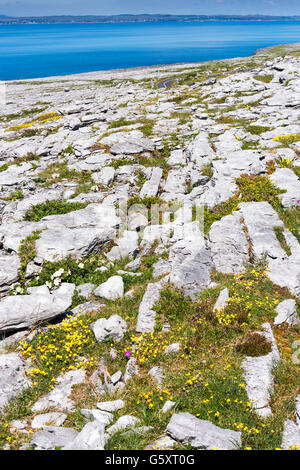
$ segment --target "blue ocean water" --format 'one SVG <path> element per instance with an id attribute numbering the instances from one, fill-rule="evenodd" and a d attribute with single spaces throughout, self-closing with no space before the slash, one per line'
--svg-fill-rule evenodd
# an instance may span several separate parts
<path id="1" fill-rule="evenodd" d="M 180 22 L 89 24 L 27 25 L 0 25 L 0 80 L 9 80 L 71 74 L 84 72 L 151 65 L 203 61 L 245 56 L 251 55 L 256 49 L 273 45 L 300 41 L 300 22 L 294 21 L 216 21 L 212 22 Z"/>

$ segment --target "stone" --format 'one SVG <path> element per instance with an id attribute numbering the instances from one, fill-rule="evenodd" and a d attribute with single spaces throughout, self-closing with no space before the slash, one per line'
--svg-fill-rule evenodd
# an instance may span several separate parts
<path id="1" fill-rule="evenodd" d="M 116 239 L 116 244 L 110 251 L 106 256 L 110 261 L 119 260 L 128 256 L 133 257 L 138 251 L 138 233 L 135 231 L 124 231 L 121 238 Z"/>
<path id="2" fill-rule="evenodd" d="M 145 182 L 140 192 L 140 198 L 149 197 L 153 197 L 157 196 L 162 176 L 162 169 L 160 168 L 153 168 L 151 172 L 151 176 L 149 180 Z"/>
<path id="3" fill-rule="evenodd" d="M 90 301 L 83 304 L 81 304 L 76 307 L 72 309 L 73 315 L 73 316 L 82 315 L 92 312 L 97 312 L 102 309 L 101 308 L 105 307 L 105 304 L 104 304 L 99 301 Z"/>
<path id="4" fill-rule="evenodd" d="M 271 182 L 281 189 L 285 191 L 283 194 L 279 194 L 278 198 L 279 197 L 283 206 L 283 207 L 290 208 L 298 205 L 297 201 L 300 200 L 300 183 L 299 179 L 295 173 L 291 169 L 287 168 L 278 168 L 275 172 L 270 175 Z"/>
<path id="5" fill-rule="evenodd" d="M 114 435 L 115 433 L 120 431 L 129 427 L 135 427 L 139 425 L 141 421 L 137 418 L 133 416 L 128 415 L 124 415 L 119 418 L 116 422 L 116 423 L 109 427 L 106 431 L 107 433 L 110 437 Z"/>
<path id="6" fill-rule="evenodd" d="M 126 384 L 133 376 L 134 376 L 139 374 L 139 370 L 137 362 L 137 359 L 133 357 L 134 358 L 130 358 L 127 364 L 123 379 Z"/>
<path id="7" fill-rule="evenodd" d="M 121 340 L 127 330 L 127 325 L 125 321 L 121 317 L 117 315 L 113 315 L 108 319 L 102 318 L 91 324 L 91 328 L 98 342 L 99 341 L 104 341 L 110 339 L 116 340 L 117 342 Z"/>
<path id="8" fill-rule="evenodd" d="M 154 366 L 149 370 L 148 375 L 149 375 L 153 378 L 157 385 L 161 386 L 163 382 L 164 378 L 163 368 L 160 366 Z"/>
<path id="9" fill-rule="evenodd" d="M 63 447 L 63 450 L 104 450 L 105 440 L 104 425 L 97 421 L 92 421 L 94 422 L 87 423 L 82 430 L 75 438 L 72 443 L 69 443 Z"/>
<path id="10" fill-rule="evenodd" d="M 105 167 L 99 172 L 94 173 L 90 176 L 96 184 L 100 184 L 105 187 L 109 186 L 113 181 L 114 179 L 115 173 L 115 169 L 112 167 Z"/>
<path id="11" fill-rule="evenodd" d="M 92 294 L 95 289 L 95 285 L 90 283 L 87 283 L 79 285 L 75 288 L 78 293 L 80 297 L 85 297 L 83 298 L 88 299 Z"/>
<path id="12" fill-rule="evenodd" d="M 67 417 L 67 415 L 63 413 L 57 412 L 52 412 L 44 414 L 36 415 L 33 419 L 31 423 L 31 428 L 34 429 L 39 429 L 45 426 L 46 425 L 53 426 L 57 427 L 62 426 Z"/>
<path id="13" fill-rule="evenodd" d="M 62 283 L 61 286 L 50 294 L 49 290 L 44 286 L 44 290 L 42 294 L 37 292 L 29 295 L 8 296 L 0 300 L 0 331 L 6 332 L 24 328 L 28 328 L 33 326 L 37 323 L 42 321 L 51 319 L 64 312 L 72 305 L 72 298 L 75 288 L 75 284 Z"/>
<path id="14" fill-rule="evenodd" d="M 108 300 L 116 300 L 124 296 L 124 285 L 123 280 L 121 276 L 113 276 L 108 279 L 108 280 L 97 287 L 94 292 L 94 295 L 98 297 L 104 298 Z"/>
<path id="15" fill-rule="evenodd" d="M 11 353 L 7 354 L 1 354 L 0 357 L 0 412 L 2 412 L 10 400 L 14 398 L 29 387 L 30 387 L 31 383 L 27 376 L 25 371 L 29 369 L 29 364 L 24 360 L 16 353 Z"/>
<path id="16" fill-rule="evenodd" d="M 226 288 L 221 291 L 215 304 L 213 308 L 213 311 L 222 310 L 226 307 L 229 299 L 229 292 L 227 288 Z"/>
<path id="17" fill-rule="evenodd" d="M 164 404 L 162 410 L 161 410 L 164 415 L 166 413 L 173 409 L 176 404 L 176 403 L 170 400 L 167 400 Z"/>
<path id="18" fill-rule="evenodd" d="M 112 413 L 111 413 L 97 409 L 81 409 L 81 414 L 86 418 L 90 420 L 95 421 L 94 420 L 106 426 L 112 423 L 113 419 L 113 417 Z"/>
<path id="19" fill-rule="evenodd" d="M 163 450 L 172 450 L 175 446 L 177 443 L 176 441 L 168 436 L 163 436 L 152 443 L 146 446 L 144 450 L 156 451 Z"/>
<path id="20" fill-rule="evenodd" d="M 35 434 L 30 444 L 37 450 L 54 450 L 62 448 L 72 443 L 78 434 L 78 432 L 71 428 L 56 427 L 52 426 L 46 426 L 43 430 L 36 433 Z"/>
<path id="21" fill-rule="evenodd" d="M 253 408 L 257 414 L 263 418 L 267 418 L 273 414 L 270 407 L 270 394 L 273 388 L 273 375 L 272 373 L 274 366 L 278 364 L 280 358 L 276 343 L 270 324 L 267 323 L 262 325 L 264 329 L 263 335 L 265 336 L 266 340 L 270 342 L 272 346 L 272 351 L 266 355 L 255 357 L 246 357 L 242 363 L 242 368 L 246 385 L 246 391 Z"/>
<path id="22" fill-rule="evenodd" d="M 54 387 L 47 395 L 41 398 L 33 405 L 32 410 L 34 412 L 44 411 L 48 409 L 55 408 L 60 410 L 69 412 L 74 410 L 73 403 L 69 396 L 71 394 L 72 388 L 75 385 L 84 382 L 85 378 L 85 370 L 73 370 L 61 375 L 57 378 L 55 382 Z"/>
<path id="23" fill-rule="evenodd" d="M 279 303 L 276 308 L 277 315 L 274 321 L 274 325 L 279 325 L 286 322 L 289 325 L 297 325 L 299 322 L 298 315 L 296 307 L 296 301 L 293 299 L 288 299 Z"/>
<path id="24" fill-rule="evenodd" d="M 154 305 L 159 301 L 160 297 L 160 292 L 164 285 L 160 282 L 148 284 L 146 291 L 140 304 L 138 313 L 136 331 L 139 333 L 146 333 L 154 331 L 155 320 L 157 313 L 153 309 Z"/>
<path id="25" fill-rule="evenodd" d="M 167 433 L 174 439 L 181 442 L 186 445 L 189 444 L 196 449 L 207 450 L 211 450 L 215 449 L 220 450 L 234 450 L 241 446 L 241 433 L 227 429 L 224 429 L 217 426 L 206 420 L 201 420 L 197 418 L 189 413 L 179 413 L 173 415 L 167 427 Z"/>
<path id="26" fill-rule="evenodd" d="M 6 255 L 4 254 L 0 254 L 0 292 L 7 291 L 11 285 L 19 279 L 20 259 L 17 254 Z"/>
<path id="27" fill-rule="evenodd" d="M 123 408 L 125 406 L 125 402 L 123 400 L 119 399 L 119 400 L 110 401 L 97 403 L 97 408 L 98 408 L 102 411 L 114 412 L 119 410 Z"/>
<path id="28" fill-rule="evenodd" d="M 120 371 L 118 371 L 110 377 L 110 382 L 114 385 L 115 385 L 120 381 L 122 377 L 122 372 Z"/>
<path id="29" fill-rule="evenodd" d="M 298 426 L 292 421 L 288 419 L 286 419 L 284 424 L 284 428 L 282 438 L 281 450 L 292 450 L 299 449 L 300 447 L 300 430 Z"/>
<path id="30" fill-rule="evenodd" d="M 241 216 L 237 211 L 231 215 L 225 216 L 219 221 L 213 223 L 209 232 L 209 237 L 212 259 L 217 271 L 224 273 L 232 273 L 237 274 L 242 272 L 245 264 L 249 260 L 248 249 L 248 243 L 240 221 Z"/>
<path id="31" fill-rule="evenodd" d="M 164 349 L 164 353 L 167 354 L 174 353 L 180 351 L 181 347 L 181 343 L 173 343 L 171 344 Z"/>

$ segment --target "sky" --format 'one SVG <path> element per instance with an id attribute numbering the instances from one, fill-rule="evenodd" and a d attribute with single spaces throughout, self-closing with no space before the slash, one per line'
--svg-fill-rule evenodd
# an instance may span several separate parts
<path id="1" fill-rule="evenodd" d="M 190 14 L 235 14 L 239 15 L 256 14 L 281 15 L 300 15 L 300 0 L 184 0 L 150 0 L 71 0 L 0 0 L 0 14 L 15 16 L 22 16 L 65 15 L 106 15 L 130 13 L 132 14 L 149 13 Z"/>

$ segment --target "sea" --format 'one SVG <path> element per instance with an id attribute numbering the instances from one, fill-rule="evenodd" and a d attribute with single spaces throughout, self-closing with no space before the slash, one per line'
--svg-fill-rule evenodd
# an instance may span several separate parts
<path id="1" fill-rule="evenodd" d="M 196 62 L 238 57 L 251 56 L 257 49 L 275 45 L 300 42 L 300 21 L 223 21 L 182 22 L 98 23 L 0 25 L 0 80 L 4 81 L 65 75 L 86 72 L 166 64 Z"/>

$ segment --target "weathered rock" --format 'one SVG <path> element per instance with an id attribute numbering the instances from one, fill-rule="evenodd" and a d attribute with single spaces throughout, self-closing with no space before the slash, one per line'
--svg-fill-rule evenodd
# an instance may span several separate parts
<path id="1" fill-rule="evenodd" d="M 59 427 L 63 424 L 67 417 L 67 415 L 63 413 L 57 412 L 51 412 L 44 414 L 36 415 L 33 419 L 31 423 L 31 428 L 34 429 L 39 429 L 46 425 L 51 426 Z"/>
<path id="2" fill-rule="evenodd" d="M 105 282 L 99 286 L 95 289 L 94 294 L 95 296 L 104 298 L 108 300 L 115 300 L 122 297 L 124 294 L 124 285 L 123 280 L 121 276 L 112 276 Z"/>
<path id="3" fill-rule="evenodd" d="M 4 255 L 0 255 L 0 292 L 3 292 L 9 289 L 10 286 L 19 279 L 20 260 L 19 256 L 15 254 L 9 255 L 2 254 Z"/>
<path id="4" fill-rule="evenodd" d="M 298 426 L 292 421 L 286 418 L 282 438 L 281 450 L 292 450 L 299 449 L 300 447 L 300 430 Z"/>
<path id="5" fill-rule="evenodd" d="M 163 382 L 164 378 L 163 368 L 160 366 L 154 366 L 149 370 L 148 375 L 149 375 L 153 378 L 157 385 L 161 386 Z"/>
<path id="6" fill-rule="evenodd" d="M 37 450 L 53 450 L 62 448 L 68 445 L 73 442 L 79 432 L 71 428 L 66 428 L 50 426 L 46 426 L 43 430 L 36 433 L 31 441 L 31 445 Z"/>
<path id="7" fill-rule="evenodd" d="M 29 369 L 29 366 L 17 353 L 1 354 L 0 357 L 0 412 L 2 412 L 4 408 L 8 403 L 11 399 L 15 397 L 31 385 L 31 382 L 26 375 L 25 371 Z"/>
<path id="8" fill-rule="evenodd" d="M 81 409 L 81 414 L 88 419 L 93 421 L 95 420 L 104 425 L 105 426 L 112 423 L 113 419 L 113 417 L 112 413 L 96 409 Z"/>
<path id="9" fill-rule="evenodd" d="M 41 398 L 33 405 L 32 410 L 34 412 L 42 411 L 53 408 L 58 409 L 64 411 L 73 411 L 73 403 L 69 396 L 71 392 L 74 385 L 79 384 L 83 382 L 85 378 L 85 371 L 81 370 L 75 370 L 73 371 L 69 371 L 64 374 L 59 376 L 55 383 L 54 388 L 45 396 Z"/>
<path id="10" fill-rule="evenodd" d="M 130 427 L 135 427 L 140 424 L 140 420 L 137 418 L 133 416 L 128 415 L 124 415 L 119 418 L 115 424 L 109 427 L 106 431 L 107 433 L 110 437 L 117 432 L 127 428 Z"/>
<path id="11" fill-rule="evenodd" d="M 172 438 L 185 444 L 185 445 L 189 444 L 197 449 L 210 450 L 214 449 L 223 450 L 233 450 L 238 448 L 241 444 L 241 433 L 227 429 L 220 428 L 208 421 L 199 419 L 189 413 L 179 413 L 173 415 L 167 427 L 167 432 Z"/>
<path id="12" fill-rule="evenodd" d="M 272 332 L 271 326 L 267 323 L 262 325 L 265 331 L 262 333 L 272 346 L 272 351 L 266 355 L 255 357 L 246 357 L 242 363 L 242 367 L 246 384 L 246 389 L 248 396 L 253 408 L 259 416 L 265 418 L 271 415 L 272 413 L 270 406 L 270 396 L 273 386 L 273 376 L 272 372 L 275 365 L 279 362 L 280 358 L 275 339 Z"/>
<path id="13" fill-rule="evenodd" d="M 154 305 L 159 301 L 160 297 L 160 292 L 164 286 L 160 281 L 156 283 L 152 283 L 148 285 L 139 308 L 139 312 L 138 313 L 136 331 L 142 333 L 150 332 L 154 330 L 155 323 L 156 313 L 153 309 Z"/>
<path id="14" fill-rule="evenodd" d="M 30 327 L 41 321 L 53 318 L 67 310 L 71 306 L 75 285 L 73 284 L 62 283 L 60 287 L 51 294 L 46 286 L 46 292 L 40 293 L 34 293 L 30 295 L 9 296 L 0 300 L 0 331 L 10 331 L 18 329 Z"/>
<path id="15" fill-rule="evenodd" d="M 104 450 L 105 442 L 104 425 L 96 421 L 92 421 L 94 422 L 87 423 L 79 434 L 75 438 L 72 443 L 69 443 L 63 447 L 63 450 Z"/>
<path id="16" fill-rule="evenodd" d="M 125 406 L 125 402 L 124 401 L 120 399 L 121 400 L 110 401 L 97 403 L 97 408 L 98 408 L 103 411 L 112 412 L 113 412 L 117 411 L 121 409 Z"/>
<path id="17" fill-rule="evenodd" d="M 241 216 L 237 211 L 234 214 L 223 217 L 220 221 L 213 223 L 209 232 L 209 236 L 212 258 L 214 264 L 217 270 L 223 273 L 239 273 L 243 271 L 245 263 L 248 261 L 248 243 L 240 221 Z"/>
<path id="18" fill-rule="evenodd" d="M 281 189 L 287 191 L 279 195 L 279 197 L 283 206 L 288 208 L 290 207 L 297 206 L 297 201 L 300 200 L 300 183 L 299 179 L 296 175 L 291 169 L 287 168 L 278 168 L 271 176 L 270 174 L 270 179 L 275 185 Z"/>
<path id="19" fill-rule="evenodd" d="M 274 321 L 274 324 L 277 325 L 281 324 L 285 322 L 289 325 L 295 325 L 299 323 L 298 315 L 296 307 L 296 301 L 292 299 L 288 299 L 281 302 L 277 305 L 276 309 L 277 315 Z"/>
<path id="20" fill-rule="evenodd" d="M 123 379 L 126 384 L 134 375 L 138 375 L 139 374 L 139 370 L 136 358 L 130 358 L 128 362 L 126 368 Z"/>
<path id="21" fill-rule="evenodd" d="M 98 342 L 99 341 L 104 341 L 109 339 L 113 339 L 117 341 L 121 340 L 127 330 L 127 325 L 125 321 L 121 317 L 117 315 L 113 315 L 108 319 L 102 318 L 91 324 L 91 328 Z"/>

